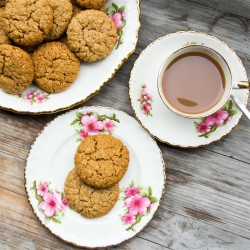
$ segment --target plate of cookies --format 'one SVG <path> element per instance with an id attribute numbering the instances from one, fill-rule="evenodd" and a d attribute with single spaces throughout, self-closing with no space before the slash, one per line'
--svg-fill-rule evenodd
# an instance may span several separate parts
<path id="1" fill-rule="evenodd" d="M 144 130 L 136 119 L 121 111 L 106 107 L 96 106 L 89 106 L 73 110 L 59 116 L 45 126 L 44 130 L 39 134 L 31 148 L 27 161 L 25 171 L 25 186 L 29 202 L 35 214 L 43 225 L 50 230 L 52 234 L 69 243 L 80 247 L 95 248 L 100 248 L 117 245 L 137 235 L 150 221 L 159 207 L 165 188 L 166 179 L 165 172 L 165 166 L 161 152 L 154 139 Z"/>
<path id="2" fill-rule="evenodd" d="M 69 109 L 84 102 L 99 92 L 134 51 L 137 43 L 140 25 L 139 16 L 139 0 L 97 0 L 93 1 L 77 0 L 9 0 L 0 10 L 0 108 L 18 113 L 40 114 L 47 113 L 53 113 Z"/>

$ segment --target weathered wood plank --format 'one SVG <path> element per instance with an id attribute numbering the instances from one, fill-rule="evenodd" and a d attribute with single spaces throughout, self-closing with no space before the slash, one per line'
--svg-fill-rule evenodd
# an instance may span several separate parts
<path id="1" fill-rule="evenodd" d="M 193 2 L 206 6 L 219 10 L 237 15 L 248 18 L 250 18 L 250 8 L 249 1 L 247 0 L 233 0 L 235 1 L 227 0 L 208 0 L 210 1 L 204 0 L 186 0 L 192 2 Z"/>

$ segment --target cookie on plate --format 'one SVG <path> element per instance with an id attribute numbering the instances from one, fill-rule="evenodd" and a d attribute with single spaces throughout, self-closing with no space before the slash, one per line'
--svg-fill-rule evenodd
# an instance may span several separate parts
<path id="1" fill-rule="evenodd" d="M 116 36 L 117 30 L 115 25 L 113 22 L 104 12 L 96 10 L 84 10 L 72 18 L 67 30 L 67 34 L 68 42 L 70 48 L 80 59 L 84 61 L 91 62 L 99 60 L 104 58 L 111 52 L 115 45 L 116 41 Z"/>
<path id="2" fill-rule="evenodd" d="M 66 179 L 65 184 L 64 190 L 66 198 L 71 208 L 85 217 L 90 218 L 94 218 L 102 216 L 106 214 L 113 208 L 119 197 L 119 186 L 120 185 L 116 184 L 109 188 L 105 189 L 97 189 L 84 184 L 77 174 L 76 169 L 72 169 L 69 173 Z"/>
<path id="3" fill-rule="evenodd" d="M 107 1 L 108 0 L 76 0 L 76 3 L 82 7 L 86 8 L 87 9 L 93 9 L 98 10 L 102 9 Z"/>
<path id="4" fill-rule="evenodd" d="M 35 72 L 35 83 L 43 90 L 49 93 L 53 93 L 60 92 L 68 88 L 74 81 L 77 78 L 80 66 L 79 60 L 69 48 L 64 44 L 60 42 L 48 42 L 38 47 L 33 53 L 32 58 L 34 64 Z"/>
<path id="5" fill-rule="evenodd" d="M 47 0 L 9 0 L 5 8 L 4 18 L 3 18 L 5 30 L 8 36 L 17 44 L 25 46 L 32 46 L 41 43 L 45 38 L 48 34 L 52 28 L 53 24 L 53 13 L 52 9 L 49 5 Z"/>
<path id="6" fill-rule="evenodd" d="M 32 61 L 30 57 L 26 52 L 19 48 L 8 44 L 0 45 L 0 89 L 7 93 L 12 94 L 17 94 L 21 92 L 27 88 L 32 82 L 34 77 L 34 69 Z"/>
<path id="7" fill-rule="evenodd" d="M 47 41 L 54 40 L 58 38 L 65 32 L 72 17 L 72 5 L 70 1 L 71 0 L 59 0 L 61 1 L 55 0 L 47 0 L 49 4 L 53 11 L 53 26 L 46 38 Z"/>
<path id="8" fill-rule="evenodd" d="M 12 44 L 12 42 L 10 38 L 8 37 L 6 32 L 5 32 L 3 20 L 4 12 L 4 8 L 0 8 L 0 44 Z M 1 0 L 0 2 L 1 4 Z"/>
<path id="9" fill-rule="evenodd" d="M 75 166 L 77 170 L 79 177 L 87 184 L 94 187 L 99 188 L 106 188 L 111 186 L 120 181 L 126 172 L 128 167 L 129 161 L 129 152 L 126 146 L 118 139 L 110 135 L 102 134 L 90 136 L 84 139 L 78 147 L 74 158 Z"/>

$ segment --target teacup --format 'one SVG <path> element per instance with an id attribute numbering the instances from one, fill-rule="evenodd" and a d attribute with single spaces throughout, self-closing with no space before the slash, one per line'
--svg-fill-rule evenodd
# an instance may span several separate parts
<path id="1" fill-rule="evenodd" d="M 188 118 L 199 118 L 208 116 L 216 112 L 223 107 L 229 98 L 233 87 L 232 74 L 227 62 L 217 51 L 208 47 L 201 45 L 189 45 L 191 46 L 184 47 L 176 51 L 167 58 L 162 65 L 159 71 L 158 78 L 158 89 L 161 99 L 168 108 L 178 115 Z"/>

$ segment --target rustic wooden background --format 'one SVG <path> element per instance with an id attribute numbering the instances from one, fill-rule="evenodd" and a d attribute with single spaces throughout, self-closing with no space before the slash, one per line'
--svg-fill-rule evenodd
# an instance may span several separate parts
<path id="1" fill-rule="evenodd" d="M 154 218 L 143 231 L 134 238 L 116 247 L 116 249 L 207 249 L 246 250 L 250 249 L 250 156 L 249 152 L 250 136 L 250 122 L 243 116 L 237 127 L 228 135 L 219 141 L 208 146 L 195 149 L 181 149 L 159 143 L 166 165 L 166 173 L 167 177 L 166 190 L 162 203 Z M 233 48 L 241 59 L 250 78 L 250 0 L 140 0 L 141 14 L 141 28 L 139 32 L 139 39 L 136 50 L 124 64 L 113 78 L 98 94 L 82 105 L 100 105 L 113 107 L 134 116 L 128 94 L 128 84 L 130 72 L 136 59 L 145 47 L 156 39 L 169 33 L 181 30 L 197 30 L 216 36 Z M 24 187 L 24 171 L 27 157 L 32 143 L 46 124 L 59 114 L 33 116 L 29 115 L 19 115 L 0 109 L 0 249 L 78 249 L 63 242 L 52 235 L 47 229 L 42 226 L 33 213 L 28 201 Z"/>

